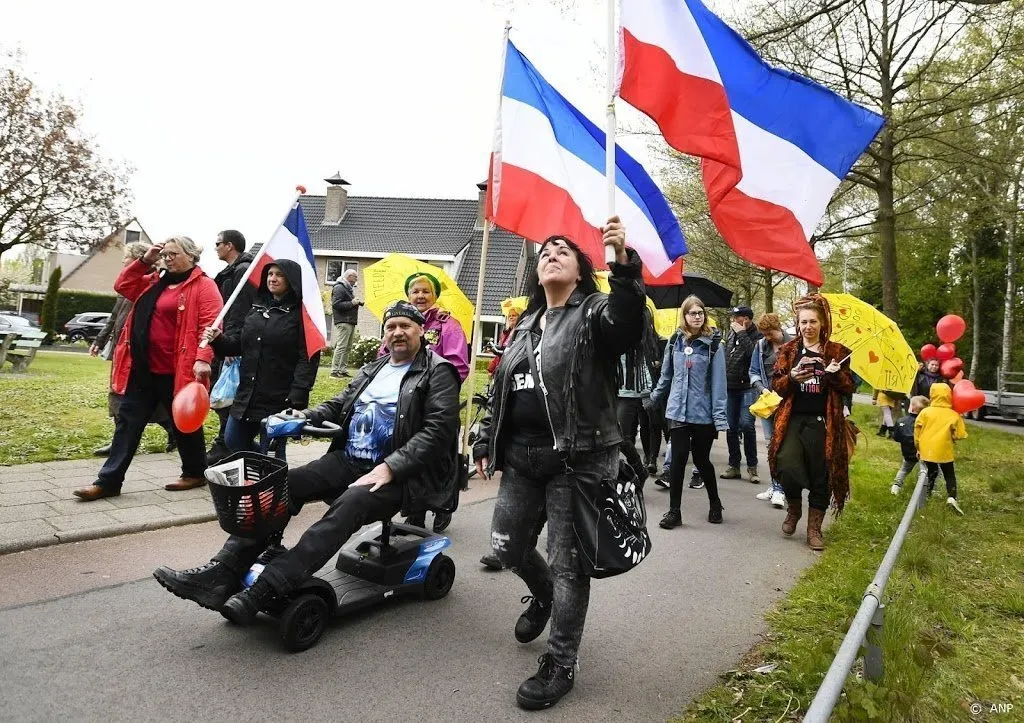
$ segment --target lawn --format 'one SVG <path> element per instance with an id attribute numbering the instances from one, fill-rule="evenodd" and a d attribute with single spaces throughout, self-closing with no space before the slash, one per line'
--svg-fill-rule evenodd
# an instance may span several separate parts
<path id="1" fill-rule="evenodd" d="M 39 352 L 26 374 L 16 375 L 4 370 L 0 375 L 0 465 L 87 458 L 92 456 L 92 450 L 107 443 L 113 431 L 113 422 L 107 417 L 107 397 L 110 363 L 81 353 Z M 327 368 L 321 367 L 311 397 L 311 404 L 315 405 L 338 394 L 349 381 L 330 378 Z M 150 424 L 143 438 L 142 451 L 163 452 L 167 436 L 161 428 Z M 205 426 L 207 441 L 211 440 L 217 429 L 217 418 L 211 412 Z M 476 389 L 481 390 L 486 382 L 486 373 L 477 371 Z"/>
<path id="2" fill-rule="evenodd" d="M 862 680 L 858 662 L 832 721 L 888 721 L 1021 720 L 1024 703 L 1024 478 L 1020 468 L 1023 437 L 969 426 L 970 438 L 958 444 L 956 463 L 964 518 L 947 511 L 941 478 L 933 499 L 914 521 L 884 596 L 887 606 L 883 640 L 885 675 L 878 685 Z M 900 459 L 897 444 L 869 435 L 860 445 L 852 466 L 853 496 L 840 519 L 826 531 L 826 550 L 781 603 L 767 615 L 768 630 L 761 643 L 715 687 L 689 706 L 677 721 L 798 721 L 809 705 L 882 558 L 908 501 L 909 490 L 897 499 L 888 492 Z M 970 705 L 979 700 L 988 712 L 992 704 L 1013 704 L 1013 713 L 970 715 Z M 854 412 L 862 429 L 873 430 L 877 411 L 864 405 Z M 752 669 L 771 663 L 778 665 L 770 674 L 757 674 Z"/>

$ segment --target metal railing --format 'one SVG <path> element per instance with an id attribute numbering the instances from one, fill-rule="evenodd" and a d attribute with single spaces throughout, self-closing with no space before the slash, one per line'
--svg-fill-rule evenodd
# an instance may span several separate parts
<path id="1" fill-rule="evenodd" d="M 830 716 L 843 690 L 845 682 L 856 661 L 861 646 L 865 643 L 864 674 L 869 680 L 876 681 L 882 677 L 884 670 L 881 640 L 885 609 L 883 598 L 884 590 L 916 513 L 923 507 L 926 501 L 926 478 L 923 462 L 915 488 L 907 508 L 882 561 L 872 581 L 866 589 L 862 602 L 839 649 L 804 718 L 804 723 L 826 723 Z"/>

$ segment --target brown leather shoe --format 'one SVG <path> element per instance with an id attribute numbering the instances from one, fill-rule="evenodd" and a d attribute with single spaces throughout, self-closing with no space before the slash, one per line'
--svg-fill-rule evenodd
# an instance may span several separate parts
<path id="1" fill-rule="evenodd" d="M 165 485 L 165 490 L 170 491 L 182 491 L 197 488 L 206 485 L 206 480 L 201 477 L 181 477 L 175 482 Z"/>
<path id="2" fill-rule="evenodd" d="M 109 497 L 120 496 L 120 489 L 109 489 L 96 484 L 75 490 L 71 493 L 82 501 L 87 502 Z"/>
<path id="3" fill-rule="evenodd" d="M 826 512 L 812 508 L 809 511 L 807 526 L 807 543 L 811 550 L 820 551 L 824 550 L 824 545 L 822 531 L 822 525 Z"/>
<path id="4" fill-rule="evenodd" d="M 782 527 L 782 533 L 788 536 L 792 536 L 795 532 L 797 524 L 802 516 L 802 501 L 788 501 L 788 507 L 787 516 Z"/>

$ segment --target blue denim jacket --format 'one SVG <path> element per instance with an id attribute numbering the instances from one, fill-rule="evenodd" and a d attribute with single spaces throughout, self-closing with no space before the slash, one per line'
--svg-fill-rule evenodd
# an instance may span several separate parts
<path id="1" fill-rule="evenodd" d="M 771 343 L 765 336 L 756 342 L 751 358 L 748 374 L 752 388 L 759 394 L 762 388 L 771 390 L 775 359 L 776 355 L 771 347 Z M 783 331 L 783 344 L 788 343 L 793 338 Z"/>
<path id="2" fill-rule="evenodd" d="M 687 344 L 684 334 L 679 334 L 674 343 L 666 346 L 660 378 L 651 396 L 652 402 L 660 403 L 667 398 L 665 417 L 673 421 L 697 424 L 713 424 L 718 431 L 728 431 L 728 425 L 726 409 L 727 403 L 726 367 L 724 345 L 719 346 L 712 361 L 710 357 L 711 338 L 707 336 L 700 337 Z M 689 345 L 694 352 L 688 357 L 683 350 Z"/>

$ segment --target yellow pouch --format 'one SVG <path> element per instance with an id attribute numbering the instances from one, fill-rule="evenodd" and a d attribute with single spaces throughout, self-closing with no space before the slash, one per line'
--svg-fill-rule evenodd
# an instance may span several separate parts
<path id="1" fill-rule="evenodd" d="M 755 416 L 762 419 L 768 419 L 774 414 L 783 399 L 776 393 L 767 389 L 764 389 L 758 399 L 749 407 L 749 411 Z"/>

